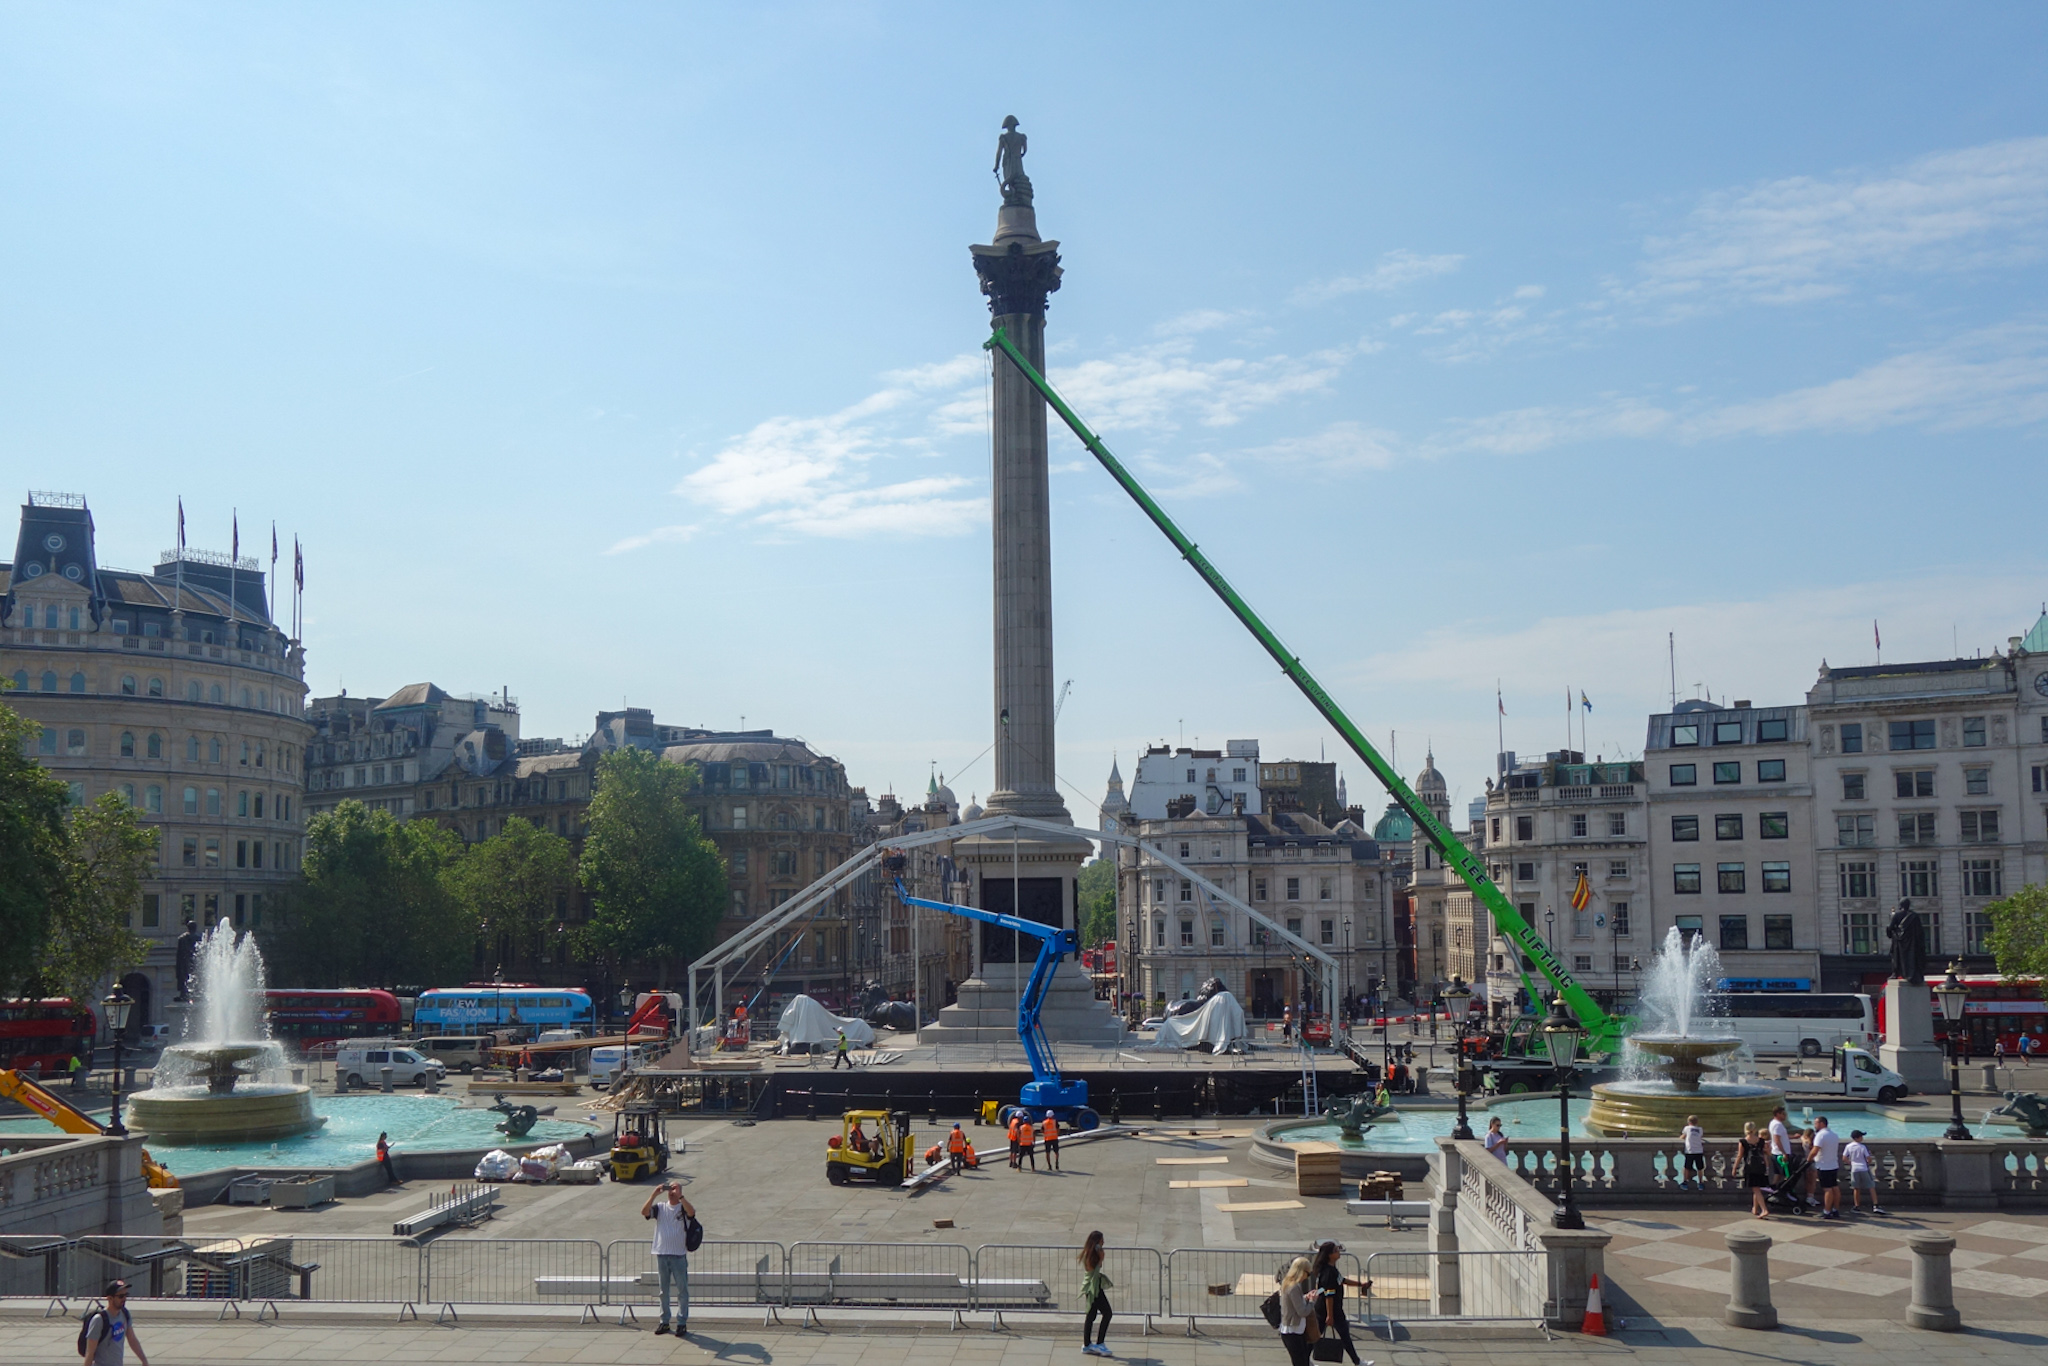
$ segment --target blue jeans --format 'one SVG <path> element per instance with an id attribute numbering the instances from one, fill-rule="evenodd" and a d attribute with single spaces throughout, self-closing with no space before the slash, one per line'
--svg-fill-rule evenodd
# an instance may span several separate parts
<path id="1" fill-rule="evenodd" d="M 675 1286 L 678 1305 L 677 1323 L 687 1324 L 689 1309 L 688 1269 L 687 1257 L 682 1255 L 661 1255 L 656 1257 L 660 1289 L 660 1322 L 667 1323 L 670 1318 L 670 1305 L 671 1283 Z"/>

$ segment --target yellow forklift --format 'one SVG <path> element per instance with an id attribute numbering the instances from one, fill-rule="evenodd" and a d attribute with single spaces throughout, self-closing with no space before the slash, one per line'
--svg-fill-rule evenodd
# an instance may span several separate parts
<path id="1" fill-rule="evenodd" d="M 665 1129 L 665 1118 L 654 1105 L 632 1103 L 614 1114 L 614 1136 L 607 1163 L 611 1179 L 616 1182 L 632 1181 L 648 1175 L 659 1176 L 667 1171 L 671 1152 Z"/>
<path id="2" fill-rule="evenodd" d="M 842 1114 L 842 1134 L 827 1140 L 827 1181 L 833 1185 L 844 1185 L 854 1178 L 871 1179 L 878 1185 L 899 1186 L 911 1169 L 908 1156 L 914 1149 L 908 1113 L 879 1110 L 849 1110 Z"/>

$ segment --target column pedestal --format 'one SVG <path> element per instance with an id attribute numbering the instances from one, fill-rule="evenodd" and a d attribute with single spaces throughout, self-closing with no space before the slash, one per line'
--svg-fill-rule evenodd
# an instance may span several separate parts
<path id="1" fill-rule="evenodd" d="M 1909 983 L 1896 978 L 1886 981 L 1884 1041 L 1878 1050 L 1881 1064 L 1899 1073 L 1916 1092 L 1928 1095 L 1946 1094 L 1950 1087 L 1941 1050 L 1934 1042 L 1931 989 L 1924 983 Z"/>

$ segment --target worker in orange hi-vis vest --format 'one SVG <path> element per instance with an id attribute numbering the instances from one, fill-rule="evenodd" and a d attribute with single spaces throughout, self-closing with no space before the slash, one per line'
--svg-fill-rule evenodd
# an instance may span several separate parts
<path id="1" fill-rule="evenodd" d="M 963 1168 L 966 1149 L 966 1139 L 963 1130 L 959 1124 L 955 1123 L 947 1137 L 946 1144 L 952 1171 L 956 1174 Z"/>
<path id="2" fill-rule="evenodd" d="M 1037 1170 L 1036 1155 L 1036 1125 L 1027 1112 L 1020 1109 L 1015 1112 L 1018 1153 L 1017 1167 L 1021 1170 L 1024 1162 L 1028 1160 L 1033 1170 Z"/>
<path id="3" fill-rule="evenodd" d="M 1059 1131 L 1057 1121 L 1052 1110 L 1046 1110 L 1040 1127 L 1048 1160 L 1048 1171 L 1059 1170 Z"/>

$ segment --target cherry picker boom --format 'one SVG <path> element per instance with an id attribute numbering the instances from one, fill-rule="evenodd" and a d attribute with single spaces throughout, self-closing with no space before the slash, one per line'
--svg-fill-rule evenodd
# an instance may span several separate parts
<path id="1" fill-rule="evenodd" d="M 894 877 L 896 893 L 904 904 L 951 914 L 1014 931 L 1021 937 L 1027 935 L 1039 939 L 1040 947 L 1028 979 L 1019 994 L 1017 1030 L 1034 1077 L 1021 1088 L 1019 1105 L 1034 1122 L 1049 1109 L 1061 1123 L 1079 1131 L 1098 1128 L 1099 1114 L 1088 1106 L 1088 1088 L 1085 1080 L 1064 1081 L 1039 1016 L 1061 958 L 1079 952 L 1078 932 L 1003 913 L 911 896 L 900 875 L 908 862 L 901 852 L 890 852 L 882 860 L 884 869 Z M 1009 1118 L 1007 1106 L 999 1115 L 1005 1123 Z"/>
<path id="2" fill-rule="evenodd" d="M 1021 352 L 1002 327 L 996 327 L 983 349 L 1001 352 L 1036 389 L 1099 463 L 1136 503 L 1388 790 L 1389 794 L 1488 911 L 1498 931 L 1545 976 L 1586 1030 L 1584 1048 L 1589 1055 L 1617 1053 L 1633 1021 L 1608 1014 L 1566 971 L 1557 956 L 1499 890 L 1480 861 L 1405 783 L 1295 656 L 1083 422 Z"/>

